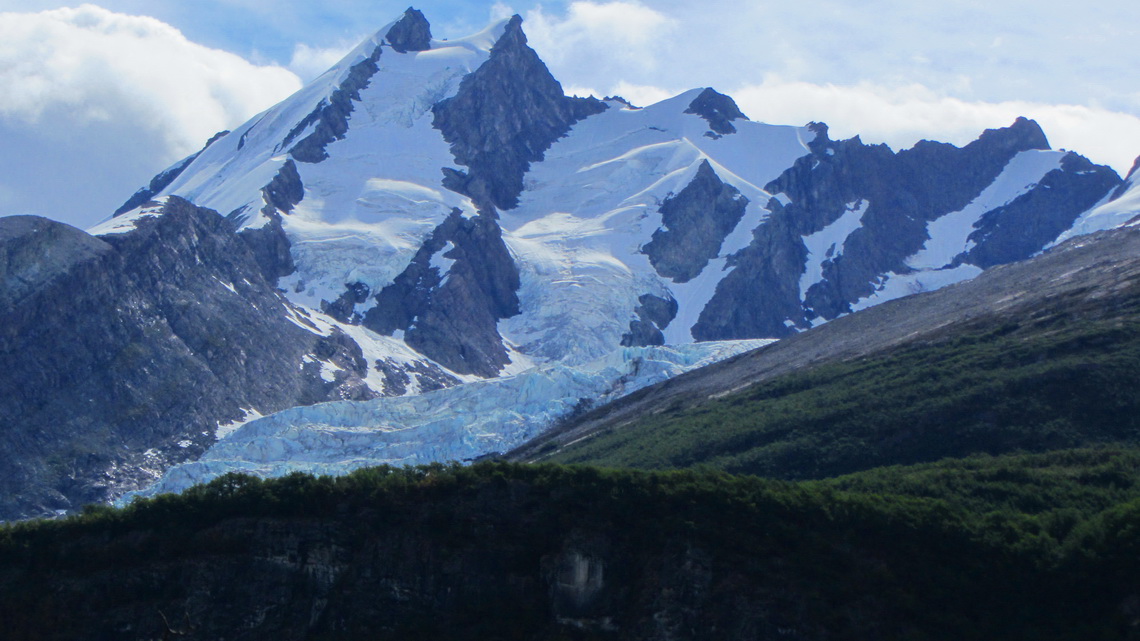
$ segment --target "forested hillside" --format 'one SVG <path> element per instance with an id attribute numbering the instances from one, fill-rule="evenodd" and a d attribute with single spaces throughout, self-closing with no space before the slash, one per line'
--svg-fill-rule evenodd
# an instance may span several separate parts
<path id="1" fill-rule="evenodd" d="M 1117 450 L 1079 450 L 1047 455 L 972 459 L 935 465 L 886 469 L 823 482 L 787 483 L 706 471 L 660 473 L 488 463 L 468 467 L 372 468 L 336 479 L 295 475 L 270 482 L 232 475 L 185 493 L 139 502 L 125 510 L 95 509 L 70 520 L 29 523 L 0 530 L 0 609 L 8 639 L 870 639 L 1134 639 L 1140 512 L 1140 452 Z"/>

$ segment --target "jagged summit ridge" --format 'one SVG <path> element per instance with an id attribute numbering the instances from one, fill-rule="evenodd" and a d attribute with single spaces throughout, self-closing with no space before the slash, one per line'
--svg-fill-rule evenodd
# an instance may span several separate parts
<path id="1" fill-rule="evenodd" d="M 402 53 L 430 50 L 432 37 L 429 24 L 422 12 L 409 6 L 402 18 L 393 25 L 386 33 L 385 38 L 395 52 Z"/>
<path id="2" fill-rule="evenodd" d="M 482 210 L 489 212 L 491 207 L 506 209 L 514 207 L 523 188 L 523 177 L 531 163 L 542 160 L 544 152 L 577 121 L 606 109 L 606 104 L 594 98 L 569 98 L 533 49 L 528 46 L 520 17 L 516 14 L 507 23 L 503 34 L 491 49 L 488 61 L 463 80 L 455 96 L 445 99 L 433 106 L 433 124 L 450 144 L 457 163 L 466 167 L 466 172 L 448 170 L 445 186 L 471 197 Z"/>
<path id="3" fill-rule="evenodd" d="M 1066 153 L 1050 151 L 1044 134 L 1035 122 L 1022 118 L 1005 128 L 988 130 L 964 148 L 925 140 L 897 154 L 884 145 L 865 145 L 858 139 L 830 141 L 825 125 L 815 124 L 811 152 L 764 188 L 777 196 L 767 223 L 757 230 L 753 244 L 733 257 L 738 268 L 721 281 L 694 334 L 703 339 L 724 339 L 747 334 L 759 326 L 772 335 L 784 335 L 887 299 L 967 278 L 994 264 L 1027 258 L 1046 244 L 1090 206 L 1119 180 L 1111 169 L 1061 163 Z M 1054 203 L 1060 197 L 1043 178 L 1058 169 L 1076 181 L 1064 192 L 1073 198 L 1054 217 L 1061 222 L 1044 227 L 1027 223 L 1031 210 L 1019 214 L 1022 227 L 1038 229 L 1029 244 L 999 246 L 999 236 L 974 232 L 991 224 L 997 214 L 986 215 L 1030 191 Z M 753 291 L 768 292 L 763 302 L 748 296 Z"/>
<path id="4" fill-rule="evenodd" d="M 1043 130 L 1036 121 L 1019 115 L 1009 127 L 996 129 L 987 129 L 981 135 L 977 143 L 981 145 L 987 144 L 1022 151 L 1031 149 L 1044 150 L 1049 150 L 1051 147 Z"/>
<path id="5" fill-rule="evenodd" d="M 699 115 L 707 121 L 714 134 L 725 135 L 737 132 L 731 121 L 739 119 L 748 120 L 732 98 L 718 92 L 711 88 L 705 88 L 693 101 L 685 112 Z"/>

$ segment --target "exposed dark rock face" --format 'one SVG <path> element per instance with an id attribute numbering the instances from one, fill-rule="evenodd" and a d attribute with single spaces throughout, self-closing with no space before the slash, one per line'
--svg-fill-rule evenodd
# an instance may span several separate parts
<path id="1" fill-rule="evenodd" d="M 304 187 L 293 159 L 287 159 L 270 182 L 262 190 L 262 198 L 265 204 L 261 211 L 270 221 L 261 227 L 241 229 L 239 235 L 252 250 L 266 280 L 271 282 L 293 273 L 295 268 L 290 249 L 291 245 L 282 227 L 281 214 L 290 212 L 304 197 Z M 155 177 L 147 188 L 140 189 L 115 215 L 130 211 L 144 204 L 164 189 L 211 144 L 229 132 L 221 132 L 213 137 L 201 151 Z M 231 227 L 236 230 L 241 228 L 249 214 L 248 208 L 243 206 L 226 217 Z"/>
<path id="2" fill-rule="evenodd" d="M 777 224 L 774 219 L 784 211 L 777 201 L 771 205 L 774 210 L 769 223 L 759 226 L 753 233 L 753 240 L 747 248 L 729 257 L 726 267 L 733 268 L 717 285 L 714 296 L 702 311 L 696 325 L 690 330 L 696 340 L 719 340 L 731 337 L 784 337 L 795 331 L 784 323 L 788 319 L 802 318 L 803 314 L 798 283 L 808 254 L 795 225 L 796 217 L 788 216 L 785 224 Z"/>
<path id="3" fill-rule="evenodd" d="M 333 385 L 337 388 L 331 397 L 340 400 L 364 401 L 377 397 L 380 390 L 371 390 L 363 380 L 367 375 L 369 366 L 359 345 L 349 336 L 336 329 L 331 335 L 319 337 L 311 352 L 315 361 L 323 361 L 335 366 Z M 320 377 L 322 365 L 311 359 L 301 367 L 309 370 L 309 376 Z"/>
<path id="4" fill-rule="evenodd" d="M 626 108 L 636 110 L 642 109 L 642 107 L 637 106 L 630 102 L 630 101 L 619 95 L 615 95 L 611 96 L 605 96 L 603 99 L 604 102 L 617 102 L 621 104 Z"/>
<path id="5" fill-rule="evenodd" d="M 26 217 L 0 219 L 0 462 L 0 519 L 38 515 L 106 499 L 150 481 L 151 475 L 173 463 L 197 456 L 213 442 L 215 425 L 240 418 L 242 407 L 266 412 L 328 399 L 370 397 L 353 372 L 361 360 L 351 345 L 305 331 L 290 321 L 288 305 L 264 278 L 249 248 L 217 214 L 172 197 L 160 215 L 140 219 L 135 230 L 98 239 L 58 222 Z M 341 380 L 330 384 L 320 378 L 321 358 L 346 370 Z M 305 354 L 322 354 L 300 368 Z"/>
<path id="6" fill-rule="evenodd" d="M 355 311 L 355 306 L 367 302 L 372 290 L 366 284 L 359 282 L 346 284 L 345 291 L 333 302 L 321 301 L 321 310 L 339 321 L 352 324 L 359 324 L 362 319 L 362 315 Z"/>
<path id="7" fill-rule="evenodd" d="M 460 381 L 433 364 L 425 361 L 414 363 L 410 365 L 398 363 L 390 359 L 378 360 L 375 364 L 375 369 L 384 375 L 384 393 L 389 396 L 401 396 L 408 393 L 414 376 L 420 393 L 433 391 L 459 385 Z"/>
<path id="8" fill-rule="evenodd" d="M 692 101 L 684 113 L 699 115 L 707 121 L 712 131 L 720 135 L 726 135 L 736 133 L 736 129 L 731 122 L 738 119 L 748 120 L 747 116 L 742 112 L 731 97 L 717 92 L 711 88 L 707 88 Z"/>
<path id="9" fill-rule="evenodd" d="M 519 273 L 501 236 L 501 230 L 492 218 L 482 215 L 468 219 L 458 210 L 453 210 L 450 216 L 434 230 L 403 273 L 377 294 L 377 305 L 365 314 L 363 325 L 385 336 L 402 329 L 408 345 L 444 366 L 459 373 L 493 377 L 508 361 L 507 352 L 497 331 L 497 321 L 520 313 L 516 291 L 519 286 Z M 443 272 L 433 262 L 437 255 L 451 265 Z"/>
<path id="10" fill-rule="evenodd" d="M 262 190 L 263 207 L 260 212 L 270 221 L 259 227 L 241 229 L 239 235 L 251 249 L 265 279 L 269 282 L 275 282 L 278 278 L 290 275 L 296 270 L 290 249 L 291 244 L 284 230 L 281 215 L 289 213 L 304 197 L 304 187 L 293 159 L 288 159 L 270 182 Z M 245 222 L 245 207 L 232 213 L 227 218 L 236 230 Z"/>
<path id="11" fill-rule="evenodd" d="M 270 221 L 260 228 L 249 228 L 241 230 L 238 235 L 249 247 L 266 280 L 275 283 L 278 278 L 289 275 L 295 271 L 295 267 L 290 250 L 291 245 L 283 229 L 279 216 L 274 214 Z"/>
<path id="12" fill-rule="evenodd" d="M 646 294 L 639 297 L 639 306 L 634 310 L 638 318 L 630 322 L 630 332 L 624 335 L 621 342 L 622 346 L 636 346 L 663 345 L 665 340 L 662 332 L 676 316 L 678 309 L 678 303 L 672 298 L 666 299 L 650 294 Z"/>
<path id="13" fill-rule="evenodd" d="M 117 216 L 130 211 L 144 204 L 152 199 L 175 180 L 182 172 L 208 148 L 215 142 L 229 133 L 228 129 L 218 133 L 211 137 L 201 150 L 184 159 L 152 178 L 148 185 L 138 190 L 121 206 L 114 212 L 113 216 Z"/>
<path id="14" fill-rule="evenodd" d="M 882 273 L 908 271 L 902 260 L 920 250 L 928 237 L 925 229 L 928 222 L 948 213 L 962 209 L 994 180 L 1013 156 L 1022 151 L 1050 148 L 1037 123 L 1022 118 L 1006 129 L 986 130 L 979 139 L 960 149 L 948 144 L 923 141 L 893 156 L 884 146 L 878 161 L 854 171 L 871 170 L 846 184 L 852 197 L 847 202 L 863 199 L 869 204 L 862 218 L 862 227 L 851 235 L 844 244 L 843 254 L 824 265 L 824 281 L 804 293 L 804 306 L 816 315 L 831 319 L 850 311 L 850 303 L 872 293 L 875 279 Z M 782 182 L 787 173 L 772 187 L 790 194 L 794 202 L 788 208 L 795 211 L 797 201 L 811 202 L 810 207 L 828 207 L 802 191 L 794 195 L 786 189 L 796 187 Z M 853 149 L 848 162 L 859 163 L 860 150 Z M 846 155 L 838 148 L 830 159 Z M 834 203 L 834 212 L 842 214 L 840 203 Z"/>
<path id="15" fill-rule="evenodd" d="M 384 390 L 386 395 L 400 396 L 405 395 L 408 390 L 408 386 L 411 382 L 411 378 L 401 364 L 391 359 L 377 360 L 375 367 L 378 372 L 382 373 L 384 380 Z"/>
<path id="16" fill-rule="evenodd" d="M 1124 180 L 1130 181 L 1137 176 L 1138 169 L 1140 171 L 1140 155 L 1134 161 L 1132 166 L 1126 176 Z"/>
<path id="17" fill-rule="evenodd" d="M 1035 254 L 1069 228 L 1082 213 L 1088 210 L 1122 182 L 1119 176 L 1110 168 L 1094 164 L 1082 156 L 1071 152 L 1062 159 L 1061 167 L 1046 174 L 1034 188 L 1008 204 L 986 213 L 975 226 L 976 230 L 968 238 L 976 244 L 960 261 L 986 268 L 1027 258 Z"/>
<path id="18" fill-rule="evenodd" d="M 87 263 L 98 260 L 114 250 L 110 245 L 75 228 L 35 216 L 12 216 L 0 218 L 0 309 L 11 310 L 25 298 L 43 287 L 51 286 L 54 280 L 64 278 L 72 271 Z"/>
<path id="19" fill-rule="evenodd" d="M 820 154 L 825 153 L 827 148 L 832 142 L 829 136 L 829 128 L 826 123 L 813 121 L 807 124 L 806 128 L 814 133 L 815 137 L 807 143 L 808 148 L 814 153 Z"/>
<path id="20" fill-rule="evenodd" d="M 663 333 L 652 323 L 640 318 L 630 321 L 630 331 L 622 336 L 621 346 L 640 346 L 663 345 L 665 341 Z"/>
<path id="21" fill-rule="evenodd" d="M 742 218 L 749 201 L 735 188 L 720 180 L 708 161 L 703 160 L 695 177 L 681 192 L 665 200 L 659 210 L 662 215 L 663 228 L 654 232 L 650 242 L 641 249 L 649 258 L 658 274 L 680 283 L 687 282 L 698 275 L 712 259 L 718 255 L 724 240 Z"/>
<path id="22" fill-rule="evenodd" d="M 1137 156 L 1137 160 L 1132 161 L 1132 169 L 1129 170 L 1129 175 L 1124 177 L 1124 181 L 1116 189 L 1113 193 L 1113 200 L 1124 195 L 1125 192 L 1135 185 L 1140 177 L 1137 172 L 1140 168 L 1140 156 Z"/>
<path id="23" fill-rule="evenodd" d="M 370 56 L 352 67 L 347 77 L 337 89 L 326 99 L 322 100 L 316 108 L 293 128 L 277 149 L 289 149 L 290 156 L 300 162 L 318 163 L 329 157 L 324 148 L 330 143 L 342 139 L 348 130 L 348 120 L 355 107 L 353 103 L 360 101 L 360 91 L 368 87 L 372 78 L 379 70 L 377 63 L 383 47 L 377 46 Z M 315 123 L 315 127 L 309 135 L 289 147 L 297 137 Z"/>
<path id="24" fill-rule="evenodd" d="M 909 272 L 904 260 L 921 249 L 928 238 L 926 225 L 940 216 L 962 209 L 992 183 L 1012 157 L 1022 151 L 1049 148 L 1038 124 L 1020 117 L 1011 127 L 984 131 L 981 137 L 963 148 L 927 140 L 896 154 L 884 145 L 865 145 L 857 138 L 840 142 L 830 141 L 825 126 L 816 125 L 817 138 L 809 145 L 812 151 L 764 189 L 774 194 L 784 194 L 791 201 L 783 205 L 773 199 L 769 220 L 755 230 L 751 245 L 730 258 L 728 266 L 736 268 L 723 279 L 692 332 L 700 340 L 769 336 L 778 337 L 809 326 L 814 318 L 832 319 L 851 311 L 851 303 L 872 293 L 881 274 Z M 806 268 L 807 250 L 802 238 L 823 229 L 857 206 L 864 206 L 859 228 L 849 235 L 835 253 L 822 261 L 823 280 L 799 292 L 799 280 Z M 1087 194 L 1116 186 L 1108 168 L 1085 172 L 1076 171 L 1049 179 L 1081 186 L 1071 203 L 1062 206 L 1034 237 L 1047 235 L 1087 199 Z M 986 259 L 991 265 L 1021 259 L 1040 249 L 1048 240 L 1027 252 L 1006 241 L 1004 249 L 994 244 L 995 258 Z"/>
<path id="25" fill-rule="evenodd" d="M 433 125 L 451 146 L 456 162 L 468 168 L 465 173 L 453 170 L 447 174 L 446 187 L 472 197 L 483 213 L 490 213 L 490 207 L 509 209 L 515 206 L 523 189 L 523 177 L 532 162 L 542 160 L 544 152 L 576 122 L 606 109 L 605 103 L 593 98 L 569 98 L 528 43 L 517 14 L 509 22 L 504 33 L 491 50 L 489 59 L 473 73 L 464 78 L 456 95 L 435 105 Z"/>
<path id="26" fill-rule="evenodd" d="M 303 185 L 298 171 L 292 159 L 287 159 L 269 184 L 264 187 L 262 191 L 264 202 L 283 213 L 290 213 L 295 206 L 303 200 L 305 194 Z"/>
<path id="27" fill-rule="evenodd" d="M 405 12 L 403 18 L 394 25 L 387 33 L 385 38 L 395 51 L 399 53 L 406 53 L 410 51 L 425 51 L 431 48 L 431 38 L 430 25 L 422 13 L 410 6 Z"/>

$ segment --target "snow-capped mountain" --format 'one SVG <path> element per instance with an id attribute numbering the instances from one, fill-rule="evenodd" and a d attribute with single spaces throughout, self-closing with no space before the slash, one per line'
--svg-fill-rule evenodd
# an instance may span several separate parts
<path id="1" fill-rule="evenodd" d="M 227 348 L 233 331 L 248 342 L 237 359 L 245 363 L 270 349 L 282 368 L 308 376 L 304 394 L 255 395 L 252 382 L 226 378 L 239 391 L 180 428 L 139 442 L 174 454 L 191 429 L 205 444 L 153 462 L 154 473 L 182 460 L 165 487 L 237 468 L 269 473 L 289 469 L 345 470 L 364 461 L 468 458 L 519 444 L 586 399 L 605 398 L 750 346 L 704 343 L 785 337 L 877 303 L 973 277 L 989 267 L 1027 258 L 1066 236 L 1129 223 L 1140 209 L 1134 184 L 1072 152 L 1053 151 L 1036 123 L 1022 118 L 1007 128 L 988 130 L 965 148 L 927 141 L 900 152 L 854 139 L 834 142 L 821 122 L 799 127 L 751 122 L 729 97 L 703 87 L 640 109 L 619 98 L 568 97 L 527 42 L 517 15 L 461 40 L 434 40 L 424 15 L 410 9 L 301 91 L 162 172 L 78 244 L 128 245 L 157 225 L 176 225 L 185 209 L 218 211 L 221 229 L 250 266 L 240 279 L 211 271 L 218 256 L 185 253 L 196 283 L 217 283 L 210 296 L 234 296 L 304 336 L 286 351 L 256 337 L 263 329 L 242 322 L 188 347 L 190 355 Z M 328 399 L 355 401 L 261 417 L 278 410 Z M 89 487 L 89 471 L 56 475 Z M 104 417 L 99 427 L 113 435 L 120 425 Z M 14 342 L 4 359 L 26 358 Z"/>
<path id="2" fill-rule="evenodd" d="M 1044 134 L 1032 120 L 988 132 L 964 149 L 926 141 L 907 151 L 829 139 L 826 126 L 787 127 L 749 121 L 729 97 L 701 88 L 642 109 L 617 99 L 569 98 L 527 44 L 517 16 L 463 40 L 437 41 L 420 13 L 411 10 L 296 95 L 210 144 L 196 157 L 175 167 L 157 196 L 177 195 L 237 220 L 242 233 L 267 246 L 265 267 L 295 303 L 402 342 L 452 372 L 483 377 L 500 375 L 513 362 L 587 363 L 621 346 L 783 336 L 891 298 L 970 278 L 989 266 L 1030 257 L 1081 221 L 1086 232 L 1115 220 L 1083 215 L 1121 186 L 1118 175 L 1073 153 L 1050 150 Z"/>

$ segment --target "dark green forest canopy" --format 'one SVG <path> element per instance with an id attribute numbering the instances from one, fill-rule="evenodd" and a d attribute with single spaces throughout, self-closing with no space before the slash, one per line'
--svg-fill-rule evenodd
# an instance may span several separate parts
<path id="1" fill-rule="evenodd" d="M 482 566 L 479 607 L 510 607 L 525 631 L 497 618 L 473 625 L 467 611 L 408 614 L 399 630 L 373 627 L 375 637 L 341 631 L 288 638 L 493 638 L 628 638 L 600 632 L 558 637 L 545 588 L 515 595 L 507 586 L 540 580 L 541 568 L 573 548 L 605 559 L 607 580 L 625 587 L 608 594 L 604 609 L 627 629 L 643 618 L 644 600 L 670 580 L 652 568 L 696 557 L 708 567 L 707 598 L 725 599 L 702 610 L 704 617 L 735 617 L 731 604 L 784 603 L 799 613 L 787 621 L 807 638 L 881 638 L 1094 639 L 1128 638 L 1140 556 L 1140 450 L 1095 449 L 998 457 L 981 456 L 910 467 L 891 467 L 828 480 L 792 483 L 706 470 L 660 472 L 496 463 L 399 469 L 373 467 L 339 478 L 294 475 L 271 481 L 232 474 L 184 493 L 139 501 L 125 509 L 95 508 L 69 519 L 18 524 L 0 529 L 0 612 L 21 638 L 65 638 L 84 622 L 71 598 L 114 613 L 126 608 L 134 616 L 170 609 L 190 598 L 172 586 L 163 597 L 136 594 L 131 586 L 160 568 L 250 566 L 246 580 L 256 583 L 261 540 L 274 532 L 318 530 L 365 567 L 379 547 L 415 544 L 406 553 Z M 362 588 L 343 578 L 324 598 L 335 604 Z M 27 611 L 66 612 L 27 628 Z M 388 602 L 383 594 L 372 595 L 377 607 Z"/>

